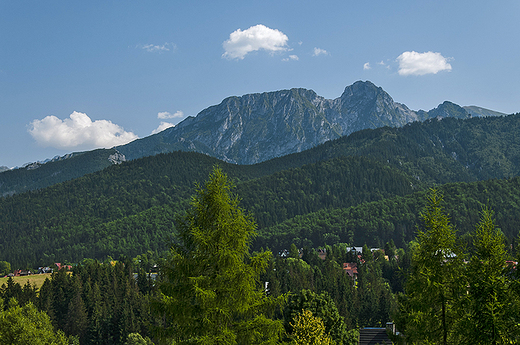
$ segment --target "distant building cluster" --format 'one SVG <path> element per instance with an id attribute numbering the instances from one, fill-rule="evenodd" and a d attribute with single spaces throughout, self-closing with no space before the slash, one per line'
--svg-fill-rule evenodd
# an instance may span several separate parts
<path id="1" fill-rule="evenodd" d="M 50 267 L 46 266 L 47 267 L 38 267 L 38 271 L 37 272 L 33 272 L 30 270 L 24 270 L 20 269 L 16 270 L 11 273 L 10 273 L 5 277 L 13 277 L 26 276 L 36 274 L 44 274 L 53 273 L 54 269 Z M 57 269 L 58 270 L 64 269 L 68 271 L 72 270 L 72 265 L 65 265 L 61 263 L 55 263 L 54 265 Z"/>

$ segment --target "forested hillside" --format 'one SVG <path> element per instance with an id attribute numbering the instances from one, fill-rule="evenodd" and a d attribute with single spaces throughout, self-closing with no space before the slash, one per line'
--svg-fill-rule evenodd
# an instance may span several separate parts
<path id="1" fill-rule="evenodd" d="M 272 160 L 271 164 L 282 164 L 293 159 L 309 163 L 347 155 L 356 155 L 368 157 L 381 162 L 387 163 L 424 182 L 439 184 L 453 182 L 464 182 L 516 176 L 520 173 L 520 138 L 517 134 L 520 130 L 520 113 L 511 116 L 497 117 L 475 118 L 463 120 L 451 118 L 433 119 L 422 122 L 415 122 L 400 128 L 385 127 L 372 130 L 365 130 L 354 133 L 349 136 L 334 140 L 307 151 L 303 154 L 296 154 Z"/>
<path id="2" fill-rule="evenodd" d="M 112 167 L 103 171 L 45 189 L 5 198 L 0 204 L 0 210 L 3 220 L 0 226 L 1 236 L 4 240 L 0 248 L 4 260 L 17 265 L 34 264 L 56 260 L 78 261 L 85 257 L 102 259 L 109 255 L 116 256 L 123 254 L 133 256 L 148 250 L 165 250 L 174 231 L 174 214 L 186 208 L 196 182 L 201 182 L 215 164 L 220 163 L 238 182 L 243 205 L 259 219 L 259 225 L 273 225 L 295 215 L 318 210 L 325 207 L 345 207 L 365 201 L 372 201 L 396 195 L 404 195 L 413 191 L 413 179 L 392 168 L 361 157 L 346 157 L 293 169 L 260 178 L 252 179 L 251 168 L 223 163 L 207 156 L 194 153 L 177 152 L 172 154 L 148 158 L 143 162 L 137 161 Z M 13 232 L 18 236 L 8 236 Z"/>
<path id="3" fill-rule="evenodd" d="M 408 125 L 402 128 L 384 128 L 362 131 L 303 152 L 248 166 L 229 164 L 202 154 L 181 152 L 159 155 L 111 166 L 101 171 L 47 188 L 0 199 L 0 260 L 10 261 L 15 266 L 36 265 L 58 261 L 79 261 L 86 257 L 103 259 L 109 255 L 117 257 L 122 254 L 133 256 L 146 251 L 165 249 L 174 232 L 174 215 L 185 208 L 196 183 L 204 180 L 214 165 L 219 165 L 235 183 L 244 208 L 256 218 L 260 232 L 259 245 L 280 248 L 295 242 L 300 245 L 343 242 L 378 245 L 392 238 L 400 245 L 413 238 L 415 224 L 407 214 L 417 214 L 418 206 L 409 211 L 400 209 L 406 202 L 391 198 L 423 190 L 429 186 L 450 182 L 465 182 L 517 176 L 520 170 L 520 138 L 516 135 L 520 130 L 520 114 L 510 116 L 461 120 L 447 118 Z M 329 209 L 351 208 L 349 212 L 366 209 L 364 215 L 339 213 L 340 225 L 301 225 L 294 223 L 281 223 L 289 219 L 322 210 L 318 215 L 325 217 Z M 510 208 L 497 203 L 498 223 L 510 237 L 516 235 L 513 227 L 515 216 L 509 213 Z M 490 192 L 476 190 L 469 198 L 483 202 L 500 198 L 492 187 Z M 381 214 L 377 205 L 365 202 L 389 203 L 393 205 L 388 212 Z M 500 193 L 513 199 L 517 188 L 503 188 Z M 447 198 L 464 195 L 469 185 L 462 185 L 460 192 L 447 193 Z M 454 212 L 453 216 L 464 225 L 466 214 Z M 460 202 L 458 207 L 469 207 L 466 202 Z M 295 227 L 301 230 L 302 234 L 293 234 Z M 484 183 L 510 183 L 496 180 Z M 479 207 L 472 207 L 472 212 L 478 212 Z"/>
<path id="4" fill-rule="evenodd" d="M 116 155 L 118 150 L 112 149 L 100 149 L 92 151 L 73 153 L 44 164 L 37 163 L 33 163 L 25 167 L 13 170 L 4 171 L 0 170 L 0 196 L 4 196 L 31 190 L 44 188 L 61 182 L 77 178 L 103 169 L 113 164 L 109 158 L 113 156 L 112 160 L 117 161 Z"/>
<path id="5" fill-rule="evenodd" d="M 391 239 L 398 246 L 402 247 L 415 238 L 420 221 L 420 214 L 425 204 L 425 191 L 419 191 L 405 196 L 398 196 L 377 201 L 364 203 L 346 208 L 324 209 L 301 216 L 297 216 L 273 226 L 261 230 L 254 246 L 258 248 L 268 246 L 274 250 L 287 248 L 293 243 L 300 247 L 315 247 L 337 243 L 350 243 L 360 246 L 364 244 L 380 248 Z M 439 190 L 444 194 L 447 212 L 459 235 L 470 243 L 468 235 L 474 228 L 483 207 L 487 206 L 495 211 L 497 224 L 511 244 L 516 244 L 519 235 L 520 223 L 520 176 L 508 179 L 496 179 L 467 183 L 456 183 L 439 186 Z"/>

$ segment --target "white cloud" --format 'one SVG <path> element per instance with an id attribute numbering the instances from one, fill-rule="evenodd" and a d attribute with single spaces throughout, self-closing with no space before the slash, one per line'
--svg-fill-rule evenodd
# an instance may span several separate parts
<path id="1" fill-rule="evenodd" d="M 369 62 L 368 62 L 364 64 L 363 67 L 364 70 L 368 70 L 371 69 L 370 64 Z"/>
<path id="2" fill-rule="evenodd" d="M 31 122 L 30 127 L 28 131 L 38 144 L 44 147 L 53 147 L 61 149 L 65 149 L 78 148 L 82 149 L 107 148 L 125 144 L 138 138 L 138 136 L 131 132 L 127 132 L 121 127 L 107 120 L 100 120 L 92 121 L 86 114 L 74 111 L 68 119 L 62 120 L 54 116 L 47 116 L 41 120 L 36 119 Z"/>
<path id="3" fill-rule="evenodd" d="M 285 51 L 287 50 L 286 44 L 287 46 L 288 37 L 279 30 L 269 28 L 260 24 L 259 25 L 253 26 L 243 31 L 238 29 L 230 34 L 230 38 L 223 43 L 223 47 L 225 52 L 222 56 L 223 58 L 234 59 L 243 59 L 248 53 L 262 49 L 270 52 Z"/>
<path id="4" fill-rule="evenodd" d="M 161 122 L 159 126 L 150 133 L 153 134 L 151 135 L 156 134 L 168 128 L 176 126 L 174 124 L 166 122 Z"/>
<path id="5" fill-rule="evenodd" d="M 184 113 L 181 111 L 177 111 L 173 114 L 170 113 L 165 111 L 166 112 L 159 112 L 157 118 L 160 119 L 167 119 L 182 118 L 184 117 Z"/>
<path id="6" fill-rule="evenodd" d="M 382 60 L 376 64 L 379 64 L 377 65 L 385 66 L 386 65 L 384 61 Z"/>
<path id="7" fill-rule="evenodd" d="M 445 58 L 439 53 L 432 52 L 418 53 L 414 51 L 408 51 L 401 54 L 397 59 L 399 66 L 398 73 L 403 76 L 410 75 L 417 75 L 434 74 L 444 70 L 450 71 L 452 68 L 448 61 L 449 59 Z"/>
<path id="8" fill-rule="evenodd" d="M 169 51 L 176 48 L 176 45 L 172 43 L 164 43 L 163 45 L 159 45 L 149 44 L 138 46 L 140 48 L 149 52 L 160 52 Z"/>
<path id="9" fill-rule="evenodd" d="M 298 61 L 299 59 L 300 58 L 296 55 L 289 55 L 289 57 L 287 58 L 282 59 L 282 61 L 291 61 L 289 60 Z"/>
<path id="10" fill-rule="evenodd" d="M 313 56 L 325 55 L 329 55 L 328 51 L 325 50 L 320 48 L 314 47 L 313 54 Z"/>

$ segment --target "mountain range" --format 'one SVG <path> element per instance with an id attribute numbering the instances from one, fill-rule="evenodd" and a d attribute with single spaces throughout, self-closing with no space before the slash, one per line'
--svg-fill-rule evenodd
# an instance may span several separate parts
<path id="1" fill-rule="evenodd" d="M 489 115 L 493 113 L 477 107 L 466 109 L 448 101 L 429 111 L 412 111 L 406 105 L 395 102 L 389 94 L 369 81 L 359 81 L 346 87 L 341 97 L 332 100 L 321 97 L 313 91 L 302 88 L 254 94 L 227 98 L 219 104 L 203 110 L 195 117 L 189 117 L 176 126 L 159 133 L 115 148 L 129 159 L 133 159 L 176 150 L 201 152 L 230 163 L 241 164 L 253 164 L 304 150 L 363 129 L 387 126 L 399 127 L 411 122 L 425 120 L 437 117 L 452 117 L 464 119 L 483 114 Z"/>
<path id="2" fill-rule="evenodd" d="M 255 246 L 277 250 L 293 243 L 299 246 L 315 246 L 345 242 L 358 245 L 378 246 L 392 239 L 401 247 L 414 237 L 425 189 L 439 185 L 445 190 L 450 214 L 465 234 L 476 223 L 482 206 L 487 205 L 497 211 L 497 224 L 509 239 L 518 235 L 520 210 L 520 114 L 507 116 L 458 118 L 437 118 L 408 124 L 402 127 L 386 127 L 362 130 L 303 151 L 252 165 L 231 164 L 202 153 L 177 151 L 113 164 L 109 163 L 105 169 L 45 188 L 0 198 L 0 259 L 20 266 L 67 260 L 77 262 L 85 258 L 100 258 L 137 255 L 148 250 L 161 251 L 166 249 L 175 231 L 175 214 L 186 209 L 198 183 L 202 183 L 216 164 L 234 181 L 242 207 L 253 215 L 257 222 L 259 238 Z M 48 164 L 71 164 L 66 169 L 116 151 L 112 149 L 88 152 L 24 171 L 28 173 L 46 169 Z"/>
<path id="3" fill-rule="evenodd" d="M 461 119 L 482 116 L 495 116 L 503 114 L 475 106 L 461 107 L 448 101 L 429 111 L 412 111 L 406 105 L 395 102 L 389 94 L 369 81 L 358 81 L 346 88 L 340 97 L 332 100 L 323 98 L 311 90 L 300 88 L 225 98 L 221 103 L 203 110 L 195 117 L 188 117 L 176 126 L 155 134 L 112 149 L 101 149 L 85 152 L 77 152 L 42 162 L 27 164 L 22 168 L 0 172 L 0 196 L 4 196 L 45 187 L 90 173 L 124 161 L 175 151 L 193 151 L 203 153 L 229 163 L 240 164 L 253 164 L 290 154 L 299 152 L 367 128 L 400 127 L 409 123 L 435 118 L 451 117 Z"/>

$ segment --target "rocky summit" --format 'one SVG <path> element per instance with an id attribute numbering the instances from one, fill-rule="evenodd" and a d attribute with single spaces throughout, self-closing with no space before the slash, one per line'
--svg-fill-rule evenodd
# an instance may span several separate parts
<path id="1" fill-rule="evenodd" d="M 252 164 L 304 150 L 362 129 L 386 126 L 398 127 L 414 121 L 421 121 L 433 117 L 471 117 L 466 110 L 452 103 L 442 105 L 430 112 L 410 110 L 406 105 L 395 102 L 389 94 L 369 81 L 359 81 L 346 87 L 341 97 L 331 100 L 317 95 L 314 91 L 300 88 L 225 98 L 220 104 L 206 108 L 195 117 L 189 117 L 176 126 L 155 135 L 141 139 L 116 148 L 129 159 L 134 159 L 155 154 L 177 150 L 202 152 L 225 161 L 240 164 Z"/>

